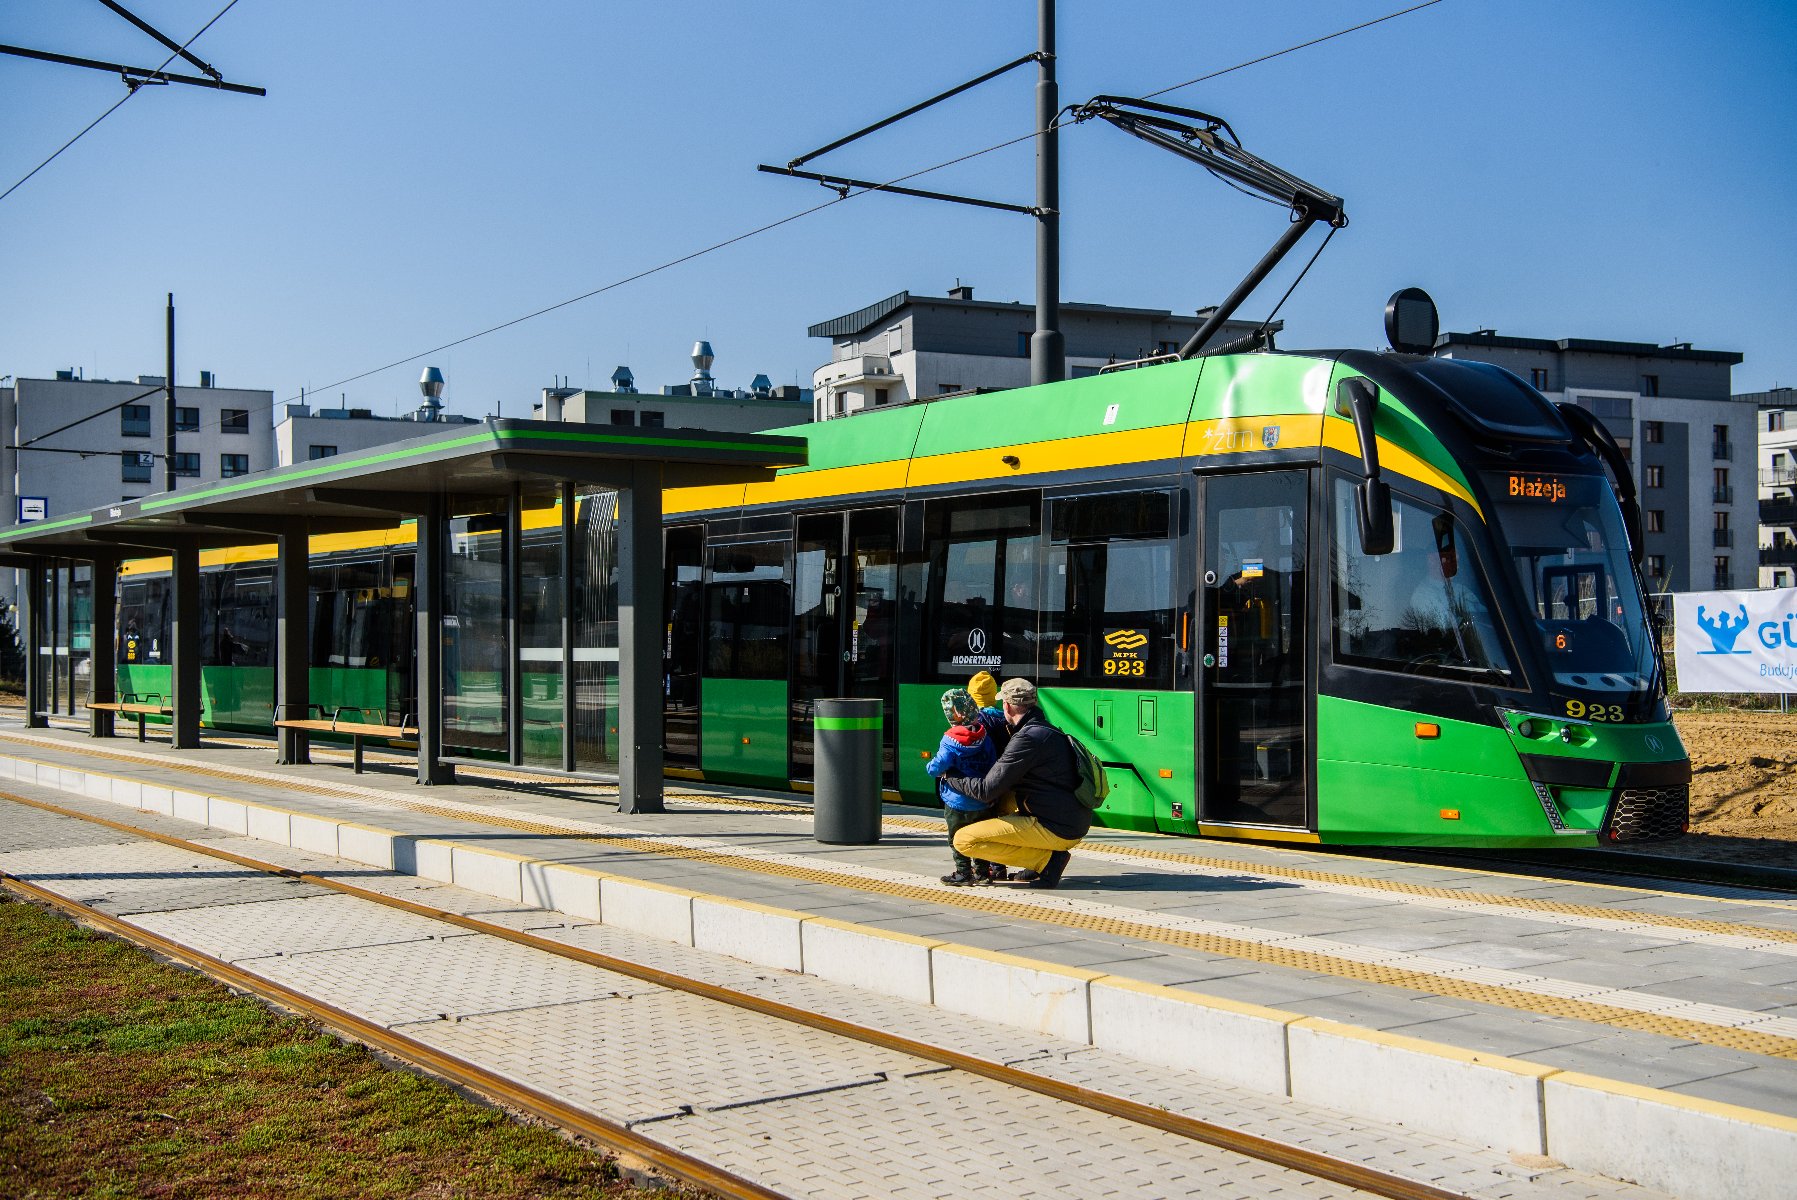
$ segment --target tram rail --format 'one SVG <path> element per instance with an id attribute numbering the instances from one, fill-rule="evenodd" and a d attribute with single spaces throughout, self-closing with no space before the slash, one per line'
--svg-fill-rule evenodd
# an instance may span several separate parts
<path id="1" fill-rule="evenodd" d="M 0 799 L 95 825 L 250 870 L 283 877 L 739 1009 L 774 1018 L 837 1037 L 901 1053 L 1305 1175 L 1394 1200 L 1467 1200 L 1469 1195 L 1313 1150 L 1035 1073 L 1013 1066 L 660 968 L 565 943 L 533 933 L 232 851 L 2 790 Z M 306 1016 L 337 1033 L 651 1165 L 676 1178 L 727 1197 L 776 1197 L 781 1194 L 475 1064 L 101 911 L 0 871 L 0 885 L 202 972 L 230 986 Z"/>

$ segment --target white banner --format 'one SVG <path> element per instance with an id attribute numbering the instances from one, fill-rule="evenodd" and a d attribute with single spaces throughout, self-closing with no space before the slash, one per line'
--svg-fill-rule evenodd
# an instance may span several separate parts
<path id="1" fill-rule="evenodd" d="M 1797 589 L 1767 589 L 1750 591 L 1676 593 L 1674 597 L 1674 645 L 1679 693 L 1776 693 L 1797 691 Z"/>

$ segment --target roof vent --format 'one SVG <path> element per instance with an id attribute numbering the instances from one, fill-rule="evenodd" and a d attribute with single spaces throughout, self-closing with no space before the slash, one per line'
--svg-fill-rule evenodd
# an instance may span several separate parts
<path id="1" fill-rule="evenodd" d="M 635 394 L 637 390 L 633 374 L 627 365 L 619 365 L 611 376 L 615 392 L 623 394 Z"/>
<path id="2" fill-rule="evenodd" d="M 710 396 L 714 394 L 714 380 L 710 368 L 716 359 L 710 341 L 702 340 L 694 343 L 691 358 L 695 368 L 691 381 L 692 395 L 697 396 Z"/>
<path id="3" fill-rule="evenodd" d="M 973 287 L 969 285 L 962 285 L 957 281 L 957 285 L 948 290 L 948 298 L 970 302 L 973 298 Z"/>

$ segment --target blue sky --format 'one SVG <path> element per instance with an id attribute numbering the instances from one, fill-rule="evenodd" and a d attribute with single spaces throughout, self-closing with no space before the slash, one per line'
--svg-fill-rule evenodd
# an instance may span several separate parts
<path id="1" fill-rule="evenodd" d="M 330 386 L 739 235 L 830 198 L 814 185 L 756 174 L 757 162 L 784 160 L 1033 48 L 1035 0 L 629 4 L 242 0 L 192 48 L 232 80 L 267 86 L 264 99 L 179 87 L 147 88 L 0 205 L 0 375 L 45 376 L 62 367 L 112 379 L 162 371 L 164 293 L 177 294 L 182 382 L 208 368 L 224 383 L 386 411 L 414 406 L 425 361 L 444 369 L 453 410 L 514 415 L 556 378 L 598 387 L 624 362 L 648 389 L 687 378 L 692 340 L 711 339 L 724 384 L 808 382 L 828 350 L 804 328 L 903 289 L 939 295 L 959 279 L 990 300 L 1034 297 L 1030 219 L 886 196 L 864 196 L 521 325 L 343 386 Z M 1251 149 L 1344 198 L 1351 219 L 1283 310 L 1286 346 L 1379 346 L 1384 299 L 1407 284 L 1431 291 L 1448 329 L 1693 344 L 1745 353 L 1736 391 L 1797 384 L 1797 226 L 1790 218 L 1797 189 L 1797 4 L 1447 0 L 1385 24 L 1164 97 L 1228 118 Z M 1283 215 L 1096 121 L 1063 132 L 1063 299 L 1189 311 L 1218 300 L 1277 235 Z M 1060 0 L 1062 100 L 1150 92 L 1404 7 L 1400 0 L 1274 0 L 1253 4 Z M 1026 133 L 1032 116 L 1031 77 L 1023 70 L 817 164 L 852 175 L 888 179 Z M 0 57 L 0 191 L 118 99 L 120 81 L 100 73 Z M 8 2 L 6 42 L 152 67 L 167 54 L 98 4 Z M 1033 154 L 1026 143 L 924 178 L 918 185 L 1028 202 Z M 226 0 L 136 0 L 133 10 L 181 41 Z M 1307 253 L 1295 258 L 1244 310 L 1258 317 L 1276 300 Z"/>

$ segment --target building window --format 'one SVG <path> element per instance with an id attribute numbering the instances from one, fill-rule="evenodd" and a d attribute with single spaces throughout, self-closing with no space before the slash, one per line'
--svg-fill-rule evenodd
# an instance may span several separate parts
<path id="1" fill-rule="evenodd" d="M 1642 433 L 1643 441 L 1650 444 L 1662 444 L 1664 440 L 1664 423 L 1660 421 L 1644 421 L 1642 427 Z"/>
<path id="2" fill-rule="evenodd" d="M 1530 369 L 1530 385 L 1540 391 L 1546 391 L 1548 384 L 1548 372 L 1546 368 L 1538 367 Z"/>
<path id="3" fill-rule="evenodd" d="M 1782 431 L 1786 428 L 1785 421 L 1785 413 L 1782 409 L 1767 412 L 1767 432 L 1774 432 Z"/>
<path id="4" fill-rule="evenodd" d="M 636 411 L 629 409 L 612 409 L 610 415 L 610 423 L 614 426 L 634 426 L 636 422 Z"/>
<path id="5" fill-rule="evenodd" d="M 178 477 L 198 477 L 200 473 L 200 453 L 177 453 L 174 457 L 174 474 Z"/>
<path id="6" fill-rule="evenodd" d="M 887 354 L 895 354 L 902 352 L 902 327 L 896 327 L 887 331 Z"/>
<path id="7" fill-rule="evenodd" d="M 336 456 L 338 452 L 338 447 L 334 445 L 311 444 L 308 449 L 308 460 L 317 460 Z"/>
<path id="8" fill-rule="evenodd" d="M 1030 342 L 1031 334 L 1027 332 L 1018 332 L 1017 337 L 1017 357 L 1026 358 L 1030 357 Z"/>
<path id="9" fill-rule="evenodd" d="M 1658 374 L 1643 374 L 1641 384 L 1641 395 L 1645 397 L 1656 397 L 1660 396 L 1659 379 Z"/>
<path id="10" fill-rule="evenodd" d="M 1648 488 L 1660 488 L 1664 486 L 1664 467 L 1659 465 L 1646 465 L 1644 469 L 1644 485 Z"/>
<path id="11" fill-rule="evenodd" d="M 645 410 L 640 413 L 640 422 L 643 427 L 654 428 L 662 428 L 665 424 L 665 414 L 660 411 Z"/>
<path id="12" fill-rule="evenodd" d="M 239 409 L 221 409 L 220 427 L 221 432 L 231 434 L 245 434 L 249 433 L 248 411 Z"/>
<path id="13" fill-rule="evenodd" d="M 1666 561 L 1664 556 L 1658 555 L 1647 555 L 1646 560 L 1646 573 L 1649 579 L 1657 583 L 1665 581 L 1666 576 Z"/>
<path id="14" fill-rule="evenodd" d="M 1790 573 L 1782 570 L 1775 570 L 1773 573 L 1772 586 L 1781 588 L 1790 586 Z"/>
<path id="15" fill-rule="evenodd" d="M 1713 590 L 1729 590 L 1732 586 L 1729 566 L 1730 560 L 1728 555 L 1716 555 L 1713 560 Z"/>
<path id="16" fill-rule="evenodd" d="M 124 405 L 120 410 L 121 418 L 121 437 L 151 437 L 151 408 L 146 405 Z"/>
<path id="17" fill-rule="evenodd" d="M 249 474 L 249 459 L 247 454 L 220 454 L 221 477 L 228 478 Z"/>
<path id="18" fill-rule="evenodd" d="M 1729 427 L 1725 425 L 1714 425 L 1713 430 L 1713 458 L 1723 460 L 1732 460 L 1732 446 L 1729 440 Z"/>
<path id="19" fill-rule="evenodd" d="M 1611 397 L 1599 396 L 1592 398 L 1592 409 L 1597 417 L 1618 420 L 1632 420 L 1633 400 L 1629 397 Z"/>
<path id="20" fill-rule="evenodd" d="M 1732 490 L 1729 480 L 1729 468 L 1713 468 L 1713 502 L 1718 503 L 1732 503 Z"/>
<path id="21" fill-rule="evenodd" d="M 193 432 L 198 431 L 200 422 L 199 409 L 195 407 L 177 407 L 175 425 L 177 432 Z"/>
<path id="22" fill-rule="evenodd" d="M 1664 510 L 1645 510 L 1645 531 L 1649 533 L 1664 533 Z"/>
<path id="23" fill-rule="evenodd" d="M 122 458 L 121 482 L 146 483 L 151 482 L 154 459 L 154 455 L 147 452 L 123 452 Z"/>
<path id="24" fill-rule="evenodd" d="M 958 392 L 962 390 L 961 386 L 957 383 L 944 383 L 938 385 L 939 394 L 948 394 Z"/>
<path id="25" fill-rule="evenodd" d="M 875 405 L 879 406 L 888 404 L 890 399 L 890 388 L 877 388 L 875 391 Z"/>

